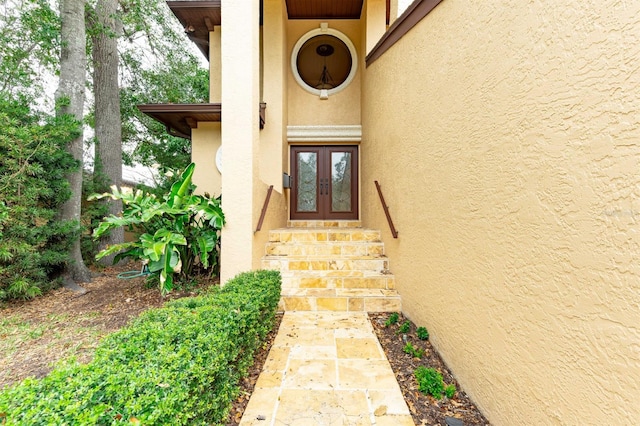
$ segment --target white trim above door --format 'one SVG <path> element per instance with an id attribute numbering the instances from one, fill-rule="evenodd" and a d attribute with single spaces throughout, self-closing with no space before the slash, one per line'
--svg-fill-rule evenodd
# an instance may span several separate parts
<path id="1" fill-rule="evenodd" d="M 287 126 L 287 138 L 288 142 L 301 143 L 330 142 L 360 142 L 362 138 L 362 125 L 311 125 L 309 126 Z"/>

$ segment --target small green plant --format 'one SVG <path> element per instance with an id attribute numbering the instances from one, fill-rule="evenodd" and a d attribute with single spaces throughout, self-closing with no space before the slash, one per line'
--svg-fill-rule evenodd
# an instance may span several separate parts
<path id="1" fill-rule="evenodd" d="M 419 390 L 424 393 L 432 396 L 437 399 L 441 399 L 445 389 L 442 376 L 438 371 L 433 368 L 428 368 L 423 366 L 419 366 L 414 373 L 418 382 Z"/>
<path id="2" fill-rule="evenodd" d="M 456 388 L 455 385 L 451 384 L 445 387 L 444 392 L 447 398 L 452 399 L 456 392 Z"/>
<path id="3" fill-rule="evenodd" d="M 412 357 L 421 359 L 424 355 L 425 350 L 420 348 L 415 347 L 410 343 L 412 342 L 407 342 L 404 348 L 403 349 L 404 352 L 412 356 Z"/>
<path id="4" fill-rule="evenodd" d="M 428 340 L 429 338 L 429 334 L 428 330 L 424 327 L 418 327 L 416 331 L 416 333 L 419 339 L 422 340 Z"/>
<path id="5" fill-rule="evenodd" d="M 395 313 L 391 313 L 387 320 L 386 320 L 384 324 L 386 328 L 387 327 L 396 324 L 399 320 L 399 314 L 394 312 Z"/>
<path id="6" fill-rule="evenodd" d="M 398 330 L 398 333 L 407 333 L 410 331 L 410 327 L 411 325 L 410 321 L 406 321 L 402 324 L 401 324 Z"/>

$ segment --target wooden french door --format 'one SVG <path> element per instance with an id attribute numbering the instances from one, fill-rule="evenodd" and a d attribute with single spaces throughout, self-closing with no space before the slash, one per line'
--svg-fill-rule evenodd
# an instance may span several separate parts
<path id="1" fill-rule="evenodd" d="M 293 183 L 291 202 L 291 220 L 358 220 L 358 146 L 291 146 L 291 164 Z"/>

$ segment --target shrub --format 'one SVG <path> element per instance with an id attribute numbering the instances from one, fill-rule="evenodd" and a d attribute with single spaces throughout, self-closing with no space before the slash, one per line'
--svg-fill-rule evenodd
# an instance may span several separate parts
<path id="1" fill-rule="evenodd" d="M 422 340 L 428 340 L 429 338 L 429 334 L 428 330 L 424 327 L 418 327 L 416 331 L 416 333 L 419 339 Z"/>
<path id="2" fill-rule="evenodd" d="M 238 384 L 252 363 L 254 353 L 273 326 L 277 304 L 280 296 L 280 274 L 276 271 L 260 271 L 237 275 L 221 289 L 216 289 L 203 296 L 170 302 L 163 308 L 147 311 L 129 326 L 108 336 L 98 346 L 93 361 L 86 365 L 71 364 L 57 368 L 48 376 L 41 380 L 29 379 L 0 393 L 0 410 L 7 425 L 26 424 L 105 424 L 137 422 L 141 424 L 204 425 L 225 423 L 232 402 L 240 392 Z"/>
<path id="3" fill-rule="evenodd" d="M 71 221 L 59 221 L 58 210 L 69 197 L 70 191 L 65 175 L 79 166 L 65 148 L 67 143 L 78 135 L 79 123 L 68 116 L 55 117 L 37 114 L 29 109 L 30 99 L 16 99 L 8 92 L 0 92 L 0 301 L 7 299 L 28 299 L 36 296 L 59 284 L 57 279 L 70 260 L 69 251 L 74 239 L 79 237 L 79 223 Z"/>
<path id="4" fill-rule="evenodd" d="M 410 331 L 411 325 L 410 321 L 406 321 L 402 324 L 401 324 L 398 330 L 398 333 L 407 333 Z"/>
<path id="5" fill-rule="evenodd" d="M 437 399 L 441 399 L 445 389 L 442 375 L 438 371 L 433 368 L 429 368 L 421 366 L 416 369 L 415 374 L 419 387 L 419 391 L 432 396 Z"/>
<path id="6" fill-rule="evenodd" d="M 384 325 L 387 326 L 393 325 L 397 323 L 399 320 L 399 314 L 394 312 L 395 313 L 391 313 L 387 320 L 385 321 Z"/>
<path id="7" fill-rule="evenodd" d="M 412 357 L 421 359 L 424 355 L 425 350 L 415 347 L 409 342 L 408 341 L 403 349 L 404 352 L 412 356 Z"/>
<path id="8" fill-rule="evenodd" d="M 455 385 L 451 384 L 445 387 L 444 392 L 447 398 L 452 399 L 456 392 L 456 388 Z"/>

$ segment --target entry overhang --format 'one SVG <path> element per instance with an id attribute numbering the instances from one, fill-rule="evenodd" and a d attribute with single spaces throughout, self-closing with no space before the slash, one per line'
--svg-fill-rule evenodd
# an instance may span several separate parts
<path id="1" fill-rule="evenodd" d="M 191 129 L 196 128 L 199 122 L 220 122 L 222 118 L 222 105 L 219 103 L 205 103 L 201 104 L 150 104 L 138 105 L 138 109 L 145 114 L 164 124 L 169 134 L 187 139 L 191 139 Z M 264 127 L 266 117 L 265 115 L 266 103 L 263 102 L 259 104 L 260 130 Z"/>
<path id="2" fill-rule="evenodd" d="M 363 0 L 317 0 L 313 1 L 307 0 L 286 0 L 287 10 L 289 19 L 360 19 L 363 4 Z"/>

